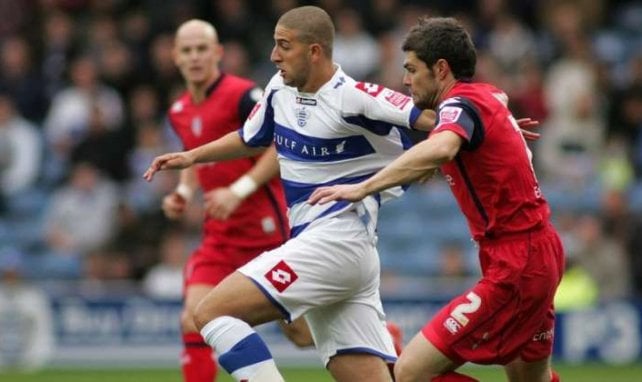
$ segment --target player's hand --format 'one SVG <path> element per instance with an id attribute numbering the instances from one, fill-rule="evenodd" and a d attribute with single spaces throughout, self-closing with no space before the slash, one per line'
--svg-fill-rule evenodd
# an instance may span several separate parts
<path id="1" fill-rule="evenodd" d="M 170 153 L 162 155 L 156 157 L 143 175 L 143 178 L 148 181 L 152 180 L 155 173 L 159 171 L 174 169 L 182 169 L 190 167 L 195 162 L 189 152 L 177 152 L 175 153 Z"/>
<path id="2" fill-rule="evenodd" d="M 522 118 L 516 120 L 522 134 L 525 139 L 533 141 L 540 139 L 540 134 L 529 130 L 539 126 L 539 121 L 528 118 Z"/>
<path id="3" fill-rule="evenodd" d="M 240 198 L 226 187 L 221 187 L 207 192 L 204 196 L 205 206 L 205 210 L 208 215 L 215 219 L 222 220 L 226 220 L 238 207 L 241 203 L 243 199 Z"/>
<path id="4" fill-rule="evenodd" d="M 182 216 L 186 208 L 187 202 L 181 195 L 176 192 L 167 195 L 163 198 L 162 205 L 162 209 L 166 217 L 172 220 L 176 220 Z"/>
<path id="5" fill-rule="evenodd" d="M 316 204 L 324 204 L 329 202 L 338 200 L 357 201 L 361 200 L 367 196 L 367 195 L 363 188 L 360 184 L 351 184 L 347 185 L 338 185 L 326 187 L 320 187 L 315 190 L 308 199 L 308 203 L 313 205 Z"/>

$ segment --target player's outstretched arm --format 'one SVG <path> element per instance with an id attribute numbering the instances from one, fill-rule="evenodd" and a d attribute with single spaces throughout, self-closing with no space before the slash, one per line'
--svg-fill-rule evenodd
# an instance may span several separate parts
<path id="1" fill-rule="evenodd" d="M 369 195 L 391 187 L 408 184 L 431 175 L 440 165 L 453 159 L 461 147 L 462 138 L 450 131 L 444 131 L 434 135 L 414 146 L 370 178 L 360 183 L 352 185 L 342 185 L 318 188 L 313 192 L 308 201 L 311 204 L 322 204 L 337 200 L 358 201 Z"/>
<path id="2" fill-rule="evenodd" d="M 155 173 L 159 171 L 177 169 L 181 169 L 189 167 L 195 163 L 199 163 L 233 159 L 255 155 L 265 150 L 265 148 L 255 148 L 246 145 L 237 131 L 233 131 L 222 137 L 216 140 L 188 151 L 165 154 L 155 158 L 143 176 L 147 181 L 151 181 Z"/>
<path id="3" fill-rule="evenodd" d="M 279 166 L 275 147 L 272 145 L 259 159 L 253 167 L 228 187 L 223 187 L 212 190 L 205 195 L 205 208 L 207 213 L 213 218 L 223 220 L 227 219 L 238 207 L 243 200 L 252 194 L 258 189 L 279 173 Z"/>
<path id="4" fill-rule="evenodd" d="M 436 112 L 430 109 L 424 109 L 421 113 L 415 122 L 413 129 L 423 131 L 428 131 L 432 130 L 435 126 L 436 120 Z"/>

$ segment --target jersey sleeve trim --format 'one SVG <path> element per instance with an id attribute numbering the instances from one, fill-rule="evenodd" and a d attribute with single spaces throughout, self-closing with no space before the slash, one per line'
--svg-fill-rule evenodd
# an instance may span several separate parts
<path id="1" fill-rule="evenodd" d="M 437 113 L 436 127 L 432 131 L 436 133 L 445 130 L 449 130 L 459 135 L 465 140 L 462 149 L 469 151 L 474 150 L 480 146 L 484 138 L 484 127 L 481 118 L 477 109 L 470 101 L 464 98 L 458 97 L 454 99 L 448 100 L 442 103 Z"/>
<path id="2" fill-rule="evenodd" d="M 251 87 L 244 93 L 239 101 L 238 107 L 238 111 L 239 117 L 241 121 L 245 121 L 250 114 L 255 105 L 258 101 L 256 94 L 259 94 L 260 98 L 261 89 L 257 87 Z"/>
<path id="3" fill-rule="evenodd" d="M 246 121 L 246 124 L 240 130 L 241 137 L 248 146 L 255 147 L 266 147 L 270 146 L 274 138 L 274 110 L 272 104 L 272 99 L 277 90 L 278 89 L 273 89 L 265 101 L 265 109 L 262 116 L 262 121 L 257 132 L 250 137 L 245 130 L 247 124 L 250 120 Z"/>
<path id="4" fill-rule="evenodd" d="M 421 114 L 422 112 L 423 111 L 415 106 L 413 106 L 410 113 L 409 120 L 409 126 L 412 128 L 414 128 L 414 126 L 417 120 Z"/>

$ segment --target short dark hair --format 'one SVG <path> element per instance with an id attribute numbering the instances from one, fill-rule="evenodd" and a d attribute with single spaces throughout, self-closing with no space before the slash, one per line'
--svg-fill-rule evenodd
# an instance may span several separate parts
<path id="1" fill-rule="evenodd" d="M 476 59 L 476 53 L 474 45 L 470 36 L 459 22 L 453 18 L 429 17 L 422 17 L 415 26 L 413 26 L 406 36 L 402 48 L 405 52 L 411 51 L 430 68 L 441 58 L 447 61 L 456 79 L 471 79 L 475 73 Z"/>
<path id="2" fill-rule="evenodd" d="M 332 58 L 333 43 L 335 30 L 334 25 L 331 18 L 325 10 L 315 6 L 301 6 L 303 7 L 293 8 L 281 16 L 276 25 L 281 25 L 286 28 L 298 31 L 298 38 L 303 42 L 307 44 L 318 43 L 323 49 L 327 57 Z"/>

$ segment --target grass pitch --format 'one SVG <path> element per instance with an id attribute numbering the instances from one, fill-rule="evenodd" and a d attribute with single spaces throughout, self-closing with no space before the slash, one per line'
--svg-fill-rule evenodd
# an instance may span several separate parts
<path id="1" fill-rule="evenodd" d="M 34 373 L 0 372 L 0 381 L 5 382 L 181 382 L 181 376 L 179 370 L 169 369 L 109 369 L 65 370 L 51 369 Z M 617 366 L 598 364 L 566 365 L 555 365 L 555 369 L 559 372 L 562 382 L 633 382 L 642 381 L 642 363 Z M 330 376 L 324 369 L 283 368 L 286 381 L 291 382 L 332 382 Z M 486 367 L 466 366 L 462 371 L 484 382 L 496 382 L 507 381 L 501 368 L 493 367 Z M 222 372 L 217 382 L 234 382 L 231 378 Z"/>

